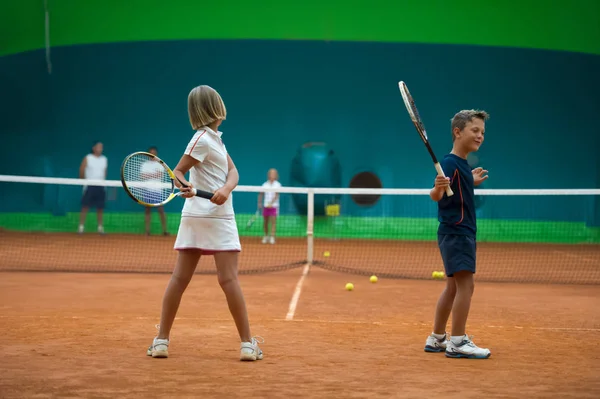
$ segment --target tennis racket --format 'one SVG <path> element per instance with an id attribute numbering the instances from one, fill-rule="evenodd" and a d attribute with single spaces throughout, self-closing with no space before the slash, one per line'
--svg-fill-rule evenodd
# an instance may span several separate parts
<path id="1" fill-rule="evenodd" d="M 251 227 L 258 218 L 259 218 L 260 214 L 260 210 L 257 210 L 255 214 L 250 218 L 246 226 L 247 229 L 251 228 Z"/>
<path id="2" fill-rule="evenodd" d="M 420 117 L 414 101 L 404 81 L 399 81 L 399 87 L 405 106 L 414 125 L 425 145 L 433 161 L 436 170 L 439 176 L 446 177 L 441 166 L 430 145 L 424 125 Z M 448 197 L 454 194 L 450 186 L 447 186 L 445 190 Z"/>
<path id="3" fill-rule="evenodd" d="M 121 181 L 124 188 L 127 193 L 133 200 L 142 205 L 148 207 L 157 207 L 162 206 L 169 202 L 174 198 L 183 195 L 181 191 L 176 192 L 175 180 L 179 181 L 180 184 L 186 187 L 175 175 L 173 171 L 168 167 L 166 163 L 156 156 L 147 152 L 136 152 L 127 156 L 123 162 L 121 168 Z M 210 199 L 213 197 L 213 193 L 200 190 L 193 189 L 194 195 L 203 198 Z"/>

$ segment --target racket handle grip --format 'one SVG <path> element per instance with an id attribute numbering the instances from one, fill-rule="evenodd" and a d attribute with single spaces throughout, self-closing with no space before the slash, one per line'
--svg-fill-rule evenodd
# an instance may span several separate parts
<path id="1" fill-rule="evenodd" d="M 193 189 L 196 196 L 207 199 L 212 199 L 213 195 L 213 193 L 201 190 Z"/>
<path id="2" fill-rule="evenodd" d="M 443 176 L 446 177 L 441 166 L 439 162 L 436 162 L 434 166 L 439 176 Z M 446 185 L 445 191 L 448 197 L 450 197 L 454 195 L 454 193 L 451 188 L 449 184 L 447 187 Z"/>

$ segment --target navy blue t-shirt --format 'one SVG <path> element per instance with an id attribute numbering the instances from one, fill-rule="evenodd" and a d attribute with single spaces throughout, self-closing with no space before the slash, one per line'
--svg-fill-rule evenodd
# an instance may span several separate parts
<path id="1" fill-rule="evenodd" d="M 474 195 L 474 181 L 471 169 L 467 161 L 453 154 L 447 154 L 440 163 L 446 176 L 451 179 L 451 189 L 455 192 L 453 196 L 449 197 L 444 193 L 443 197 L 438 203 L 438 219 L 440 223 L 438 230 L 438 234 L 447 234 L 464 235 L 474 237 L 476 236 L 476 219 Z"/>

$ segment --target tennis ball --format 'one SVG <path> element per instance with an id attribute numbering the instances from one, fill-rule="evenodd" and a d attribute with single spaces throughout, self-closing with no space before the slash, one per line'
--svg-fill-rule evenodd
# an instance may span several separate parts
<path id="1" fill-rule="evenodd" d="M 351 283 L 347 283 L 345 287 L 346 290 L 348 291 L 352 291 L 354 289 L 354 285 Z"/>
<path id="2" fill-rule="evenodd" d="M 433 279 L 437 279 L 438 273 L 437 271 L 433 271 L 432 273 L 432 277 Z"/>
<path id="3" fill-rule="evenodd" d="M 370 278 L 370 282 L 372 283 L 376 283 L 378 280 L 377 276 L 373 275 Z"/>
<path id="4" fill-rule="evenodd" d="M 443 279 L 444 277 L 444 272 L 442 271 L 438 271 L 437 274 L 437 278 L 439 279 Z"/>
<path id="5" fill-rule="evenodd" d="M 325 256 L 323 257 L 329 257 L 330 256 L 330 252 L 329 251 L 325 251 L 323 255 Z"/>

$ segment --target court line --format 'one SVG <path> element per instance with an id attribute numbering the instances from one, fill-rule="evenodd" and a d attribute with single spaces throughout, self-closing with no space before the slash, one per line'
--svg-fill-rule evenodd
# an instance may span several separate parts
<path id="1" fill-rule="evenodd" d="M 310 269 L 310 264 L 308 263 L 304 266 L 302 274 L 295 288 L 293 295 L 291 299 L 286 317 L 286 320 L 293 320 L 302 289 L 304 281 Z"/>
<path id="2" fill-rule="evenodd" d="M 377 326 L 409 326 L 430 327 L 429 323 L 409 322 L 392 322 L 388 323 L 379 321 L 349 320 L 304 319 L 283 319 L 277 318 L 275 319 L 255 319 L 254 323 L 260 324 L 262 322 L 288 322 L 322 324 L 370 325 Z M 541 327 L 507 326 L 485 325 L 480 328 L 499 329 L 536 330 L 543 331 L 561 331 L 584 332 L 600 332 L 600 328 L 555 327 Z M 14 316 L 0 315 L 0 319 L 13 319 L 17 318 L 24 319 L 61 319 L 65 320 L 69 319 L 73 320 L 84 319 L 100 319 L 105 317 L 67 316 L 40 316 L 28 315 Z M 224 322 L 230 323 L 231 318 L 213 318 L 191 317 L 176 317 L 175 320 Z M 121 320 L 147 320 L 158 321 L 157 317 L 151 317 L 137 316 L 131 317 L 117 316 L 111 318 Z"/>

